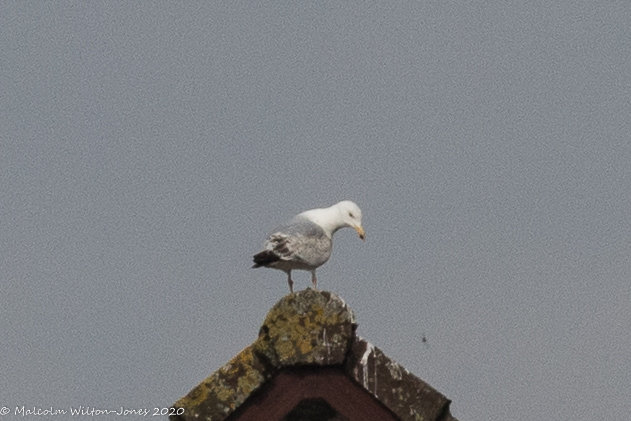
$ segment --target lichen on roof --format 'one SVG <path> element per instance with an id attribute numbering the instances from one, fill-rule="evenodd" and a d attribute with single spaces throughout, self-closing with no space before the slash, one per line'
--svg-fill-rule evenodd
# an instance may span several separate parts
<path id="1" fill-rule="evenodd" d="M 221 368 L 204 380 L 184 397 L 180 399 L 174 404 L 174 408 L 184 408 L 187 417 L 209 421 L 220 421 L 235 410 L 256 390 L 282 367 L 308 364 L 331 365 L 342 364 L 352 341 L 355 317 L 352 311 L 341 298 L 330 292 L 307 289 L 284 297 L 270 310 L 260 330 L 258 339 L 251 345 L 243 350 Z"/>
<path id="2" fill-rule="evenodd" d="M 242 404 L 246 399 L 268 379 L 271 374 L 269 370 L 253 351 L 253 347 L 249 345 L 226 364 L 203 381 L 186 395 L 174 404 L 174 408 L 184 408 L 187 416 L 208 421 L 220 421 Z"/>
<path id="3" fill-rule="evenodd" d="M 340 297 L 330 292 L 307 289 L 284 297 L 269 311 L 255 341 L 175 403 L 173 408 L 185 410 L 183 415 L 170 417 L 175 420 L 190 420 L 223 421 L 268 381 L 283 369 L 304 366 L 333 366 L 397 415 L 402 421 L 437 420 L 450 421 L 455 419 L 449 413 L 449 400 L 420 379 L 388 357 L 378 348 L 355 335 L 356 320 L 353 312 Z"/>
<path id="4" fill-rule="evenodd" d="M 329 365 L 341 364 L 350 346 L 354 333 L 355 317 L 352 311 L 337 295 L 324 291 L 316 291 L 308 289 L 299 293 L 289 295 L 280 300 L 269 312 L 260 331 L 259 337 L 254 346 L 257 351 L 266 356 L 275 367 L 281 367 L 306 364 Z"/>
<path id="5" fill-rule="evenodd" d="M 433 420 L 455 420 L 449 413 L 450 400 L 386 355 L 377 347 L 358 337 L 354 342 L 345 363 L 344 370 L 346 374 L 360 384 L 378 400 L 395 413 L 404 421 Z"/>

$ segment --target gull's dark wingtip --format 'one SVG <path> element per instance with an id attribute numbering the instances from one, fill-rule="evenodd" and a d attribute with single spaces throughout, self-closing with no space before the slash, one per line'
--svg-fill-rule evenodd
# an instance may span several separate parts
<path id="1" fill-rule="evenodd" d="M 255 263 L 251 268 L 256 268 L 266 266 L 272 263 L 279 261 L 280 257 L 272 251 L 268 250 L 265 250 L 253 256 L 253 262 Z"/>

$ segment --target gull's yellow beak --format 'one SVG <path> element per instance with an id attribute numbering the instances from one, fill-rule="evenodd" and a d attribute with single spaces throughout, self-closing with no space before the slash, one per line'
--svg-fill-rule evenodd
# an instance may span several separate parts
<path id="1" fill-rule="evenodd" d="M 365 232 L 363 228 L 364 227 L 358 226 L 354 226 L 356 227 L 353 227 L 357 232 L 359 236 L 360 239 L 365 240 Z"/>

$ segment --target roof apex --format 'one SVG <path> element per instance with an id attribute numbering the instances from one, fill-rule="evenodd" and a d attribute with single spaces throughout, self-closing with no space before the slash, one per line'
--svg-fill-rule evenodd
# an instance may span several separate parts
<path id="1" fill-rule="evenodd" d="M 239 353 L 173 405 L 174 409 L 183 409 L 184 413 L 178 416 L 171 415 L 172 420 L 194 420 L 223 421 L 267 382 L 281 372 L 285 373 L 286 369 L 328 367 L 325 371 L 334 368 L 351 380 L 404 421 L 432 420 L 455 421 L 449 412 L 449 400 L 430 386 L 385 355 L 381 350 L 354 334 L 357 326 L 354 313 L 339 296 L 330 292 L 308 289 L 285 296 L 277 302 L 268 313 L 260 330 L 258 339 Z"/>
<path id="2" fill-rule="evenodd" d="M 356 320 L 353 312 L 340 297 L 333 293 L 325 291 L 316 291 L 309 289 L 285 296 L 270 310 L 259 332 L 259 338 L 253 345 L 255 350 L 268 359 L 270 364 L 277 368 L 307 364 L 326 365 L 335 365 L 342 364 L 351 345 L 356 325 Z"/>

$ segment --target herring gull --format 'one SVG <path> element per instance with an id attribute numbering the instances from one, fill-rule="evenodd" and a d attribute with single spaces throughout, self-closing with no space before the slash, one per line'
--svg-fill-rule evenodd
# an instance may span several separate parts
<path id="1" fill-rule="evenodd" d="M 275 229 L 265 242 L 262 251 L 253 257 L 254 264 L 252 268 L 267 267 L 281 270 L 286 272 L 290 293 L 293 293 L 293 283 L 291 276 L 291 270 L 303 270 L 311 272 L 313 288 L 317 289 L 316 269 L 328 261 L 331 255 L 333 234 L 340 229 L 346 227 L 351 227 L 355 229 L 361 239 L 365 240 L 365 232 L 362 226 L 362 214 L 360 209 L 353 201 L 342 201 L 330 207 L 309 210 L 299 214 L 285 224 Z"/>

